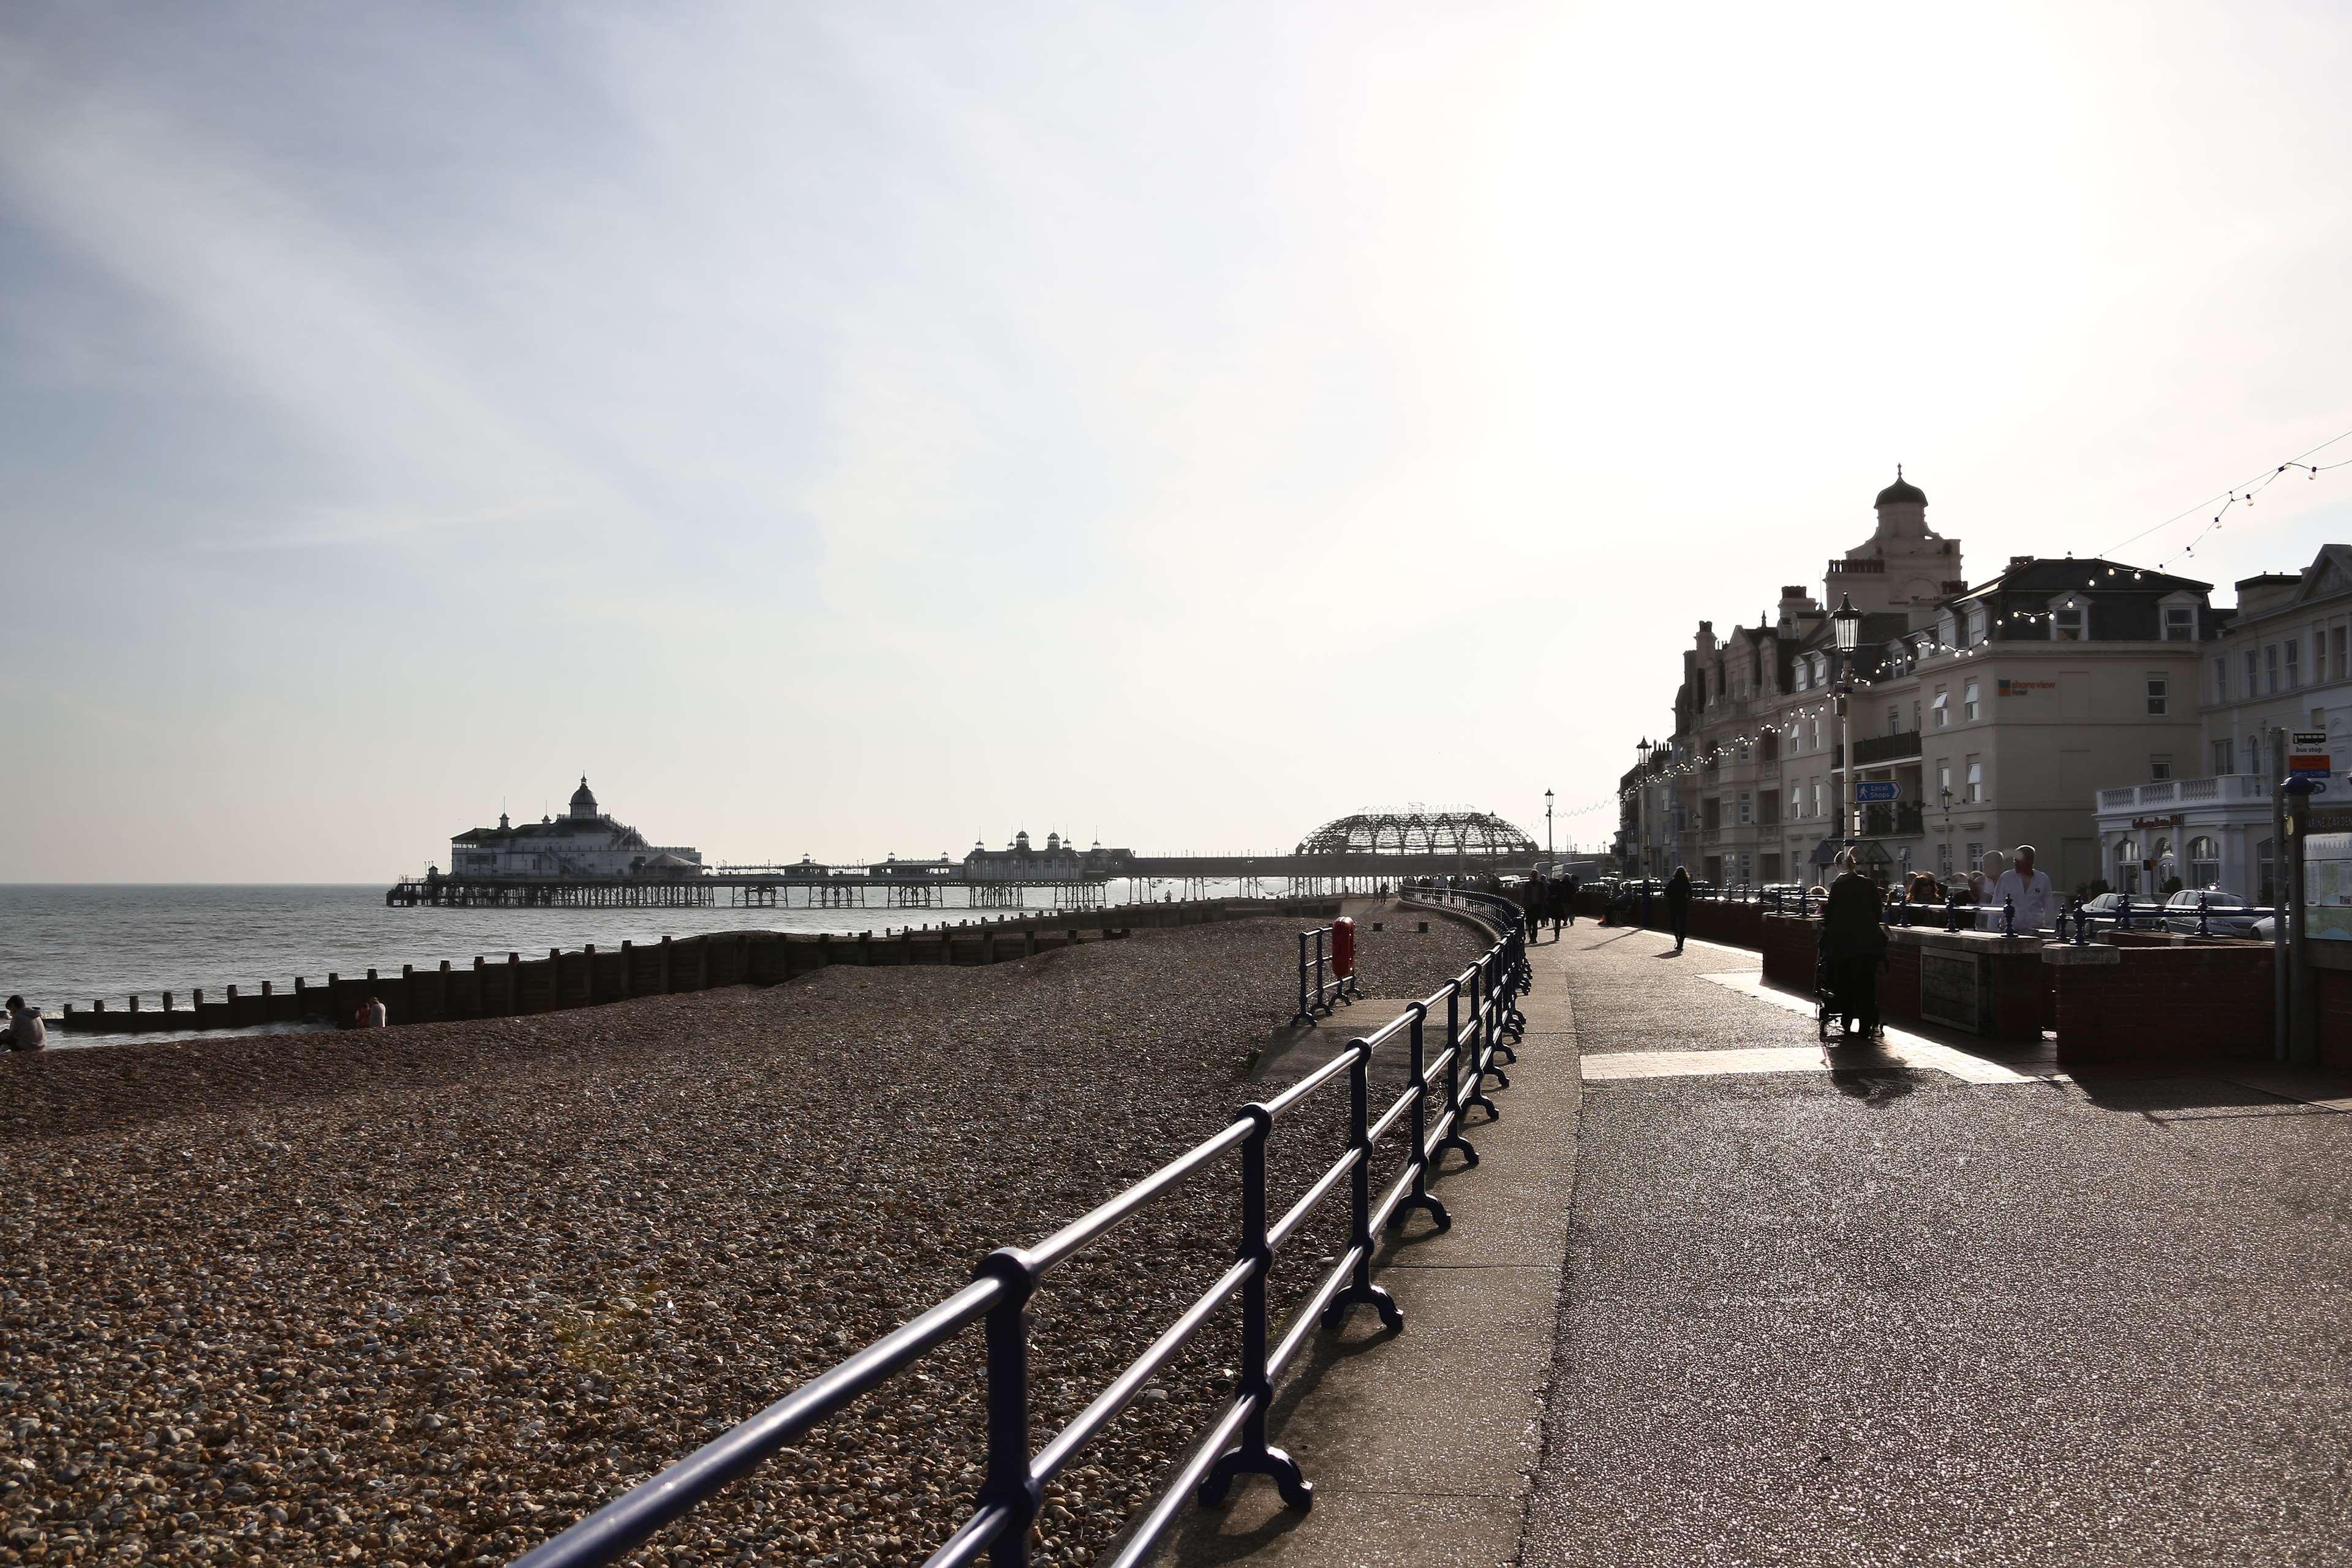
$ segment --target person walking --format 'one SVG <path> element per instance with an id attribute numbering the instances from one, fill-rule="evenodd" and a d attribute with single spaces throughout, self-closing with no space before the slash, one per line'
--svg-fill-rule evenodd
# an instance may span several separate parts
<path id="1" fill-rule="evenodd" d="M 7 1024 L 5 1032 L 8 1049 L 16 1052 L 43 1049 L 47 1041 L 45 1024 L 39 1008 L 27 1006 L 23 996 L 13 994 L 6 999 Z"/>
<path id="2" fill-rule="evenodd" d="M 1580 891 L 1580 879 L 1570 874 L 1561 882 L 1561 891 L 1555 904 L 1555 930 L 1559 930 L 1562 923 L 1570 928 L 1574 927 L 1576 915 L 1576 900 Z"/>
<path id="3" fill-rule="evenodd" d="M 1843 1026 L 1850 1032 L 1858 1021 L 1864 1039 L 1874 1037 L 1881 1026 L 1876 995 L 1877 972 L 1886 950 L 1886 937 L 1880 921 L 1882 897 L 1875 882 L 1860 873 L 1853 853 L 1847 850 L 1838 859 L 1843 869 L 1828 889 L 1821 942 Z"/>
<path id="4" fill-rule="evenodd" d="M 1689 906 L 1692 895 L 1692 882 L 1685 867 L 1678 865 L 1665 886 L 1664 896 L 1670 930 L 1675 940 L 1675 952 L 1678 954 L 1683 952 L 1686 939 Z"/>

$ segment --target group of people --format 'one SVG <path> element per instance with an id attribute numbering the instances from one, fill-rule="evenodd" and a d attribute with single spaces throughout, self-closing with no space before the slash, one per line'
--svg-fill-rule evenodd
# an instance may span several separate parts
<path id="1" fill-rule="evenodd" d="M 1563 926 L 1572 926 L 1575 921 L 1575 900 L 1581 887 L 1579 879 L 1573 875 L 1548 876 L 1532 874 L 1518 894 L 1530 935 L 1539 932 L 1547 921 L 1556 937 Z"/>

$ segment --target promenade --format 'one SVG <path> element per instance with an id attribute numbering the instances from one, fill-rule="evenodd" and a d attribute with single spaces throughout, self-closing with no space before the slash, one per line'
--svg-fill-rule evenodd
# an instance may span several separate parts
<path id="1" fill-rule="evenodd" d="M 1824 1051 L 1805 1001 L 1761 987 L 1756 953 L 1585 922 L 1536 949 L 1529 1037 L 1496 1126 L 1472 1131 L 1487 1162 L 1438 1184 L 1458 1219 L 1453 1233 L 1402 1243 L 1386 1275 L 1409 1319 L 1401 1336 L 1360 1322 L 1303 1382 L 1280 1436 L 1318 1487 L 1312 1514 L 1283 1516 L 1262 1488 L 1194 1526 L 1187 1562 L 1460 1564 L 2306 1563 L 2352 1562 L 2352 1082 L 2258 1075 L 2077 1079 L 2038 1053 L 1983 1055 L 1961 1040 L 1891 1031 L 1888 1049 Z"/>

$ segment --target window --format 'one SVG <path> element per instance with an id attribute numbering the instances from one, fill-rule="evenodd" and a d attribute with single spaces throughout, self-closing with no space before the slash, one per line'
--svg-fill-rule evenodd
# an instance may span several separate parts
<path id="1" fill-rule="evenodd" d="M 1758 802 L 1758 821 L 1766 826 L 1777 826 L 1780 820 L 1780 796 L 1778 791 L 1759 792 Z"/>
<path id="2" fill-rule="evenodd" d="M 1983 768 L 1981 761 L 1976 756 L 1971 755 L 1966 760 L 1966 777 L 1965 800 L 1970 803 L 1979 803 L 1985 798 L 1983 791 Z"/>
<path id="3" fill-rule="evenodd" d="M 2256 854 L 2259 892 L 2258 902 L 2265 906 L 2276 906 L 2276 890 L 2274 880 L 2274 839 L 2265 838 L 2258 843 Z"/>
<path id="4" fill-rule="evenodd" d="M 2170 605 L 2164 607 L 2162 640 L 2195 640 L 2195 606 L 2188 605 Z"/>
<path id="5" fill-rule="evenodd" d="M 2280 650 L 2276 643 L 2265 647 L 2263 650 L 2265 676 L 2265 694 L 2274 694 L 2279 690 L 2280 661 Z"/>
<path id="6" fill-rule="evenodd" d="M 1938 644 L 1946 647 L 1953 647 L 1957 632 L 1957 624 L 1955 616 L 1948 613 L 1940 616 L 1937 625 L 1936 635 Z"/>
<path id="7" fill-rule="evenodd" d="M 2172 763 L 2169 754 L 2157 754 L 2150 758 L 2150 777 L 2152 781 L 2164 781 L 2172 778 Z"/>
<path id="8" fill-rule="evenodd" d="M 1914 733 L 1922 731 L 1921 715 L 1921 701 L 1915 698 L 1912 702 L 1911 721 L 1911 729 Z"/>
<path id="9" fill-rule="evenodd" d="M 2299 660 L 2299 638 L 2287 638 L 2284 643 L 2284 683 L 2287 689 L 2296 689 L 2301 684 Z"/>
<path id="10" fill-rule="evenodd" d="M 2259 657 L 2256 649 L 2250 647 L 2244 652 L 2245 677 L 2243 696 L 2249 700 L 2259 694 Z"/>
<path id="11" fill-rule="evenodd" d="M 2213 693 L 2212 700 L 2216 704 L 2228 702 L 2228 664 L 2225 657 L 2217 656 L 2213 661 Z"/>
<path id="12" fill-rule="evenodd" d="M 2347 627 L 2340 626 L 2334 628 L 2332 634 L 2332 675 L 2334 679 L 2343 680 L 2352 677 L 2352 665 L 2347 665 L 2347 654 L 2352 652 L 2352 637 L 2347 637 Z"/>
<path id="13" fill-rule="evenodd" d="M 2196 889 L 2210 889 L 2218 888 L 2221 872 L 2219 845 L 2213 837 L 2201 836 L 2190 840 L 2188 847 L 2189 871 L 2188 885 Z"/>
<path id="14" fill-rule="evenodd" d="M 2242 751 L 2244 764 L 2241 771 L 2245 774 L 2260 776 L 2264 771 L 2261 754 L 2261 742 L 2257 736 L 2248 736 L 2243 739 Z"/>
<path id="15" fill-rule="evenodd" d="M 1809 686 L 1809 670 L 1805 661 L 1801 659 L 1794 664 L 1793 679 L 1794 689 L 1800 691 L 1807 689 Z"/>
<path id="16" fill-rule="evenodd" d="M 1752 797 L 1750 792 L 1740 792 L 1738 798 L 1738 820 L 1742 826 L 1750 824 L 1754 821 Z"/>
<path id="17" fill-rule="evenodd" d="M 1937 765 L 1937 787 L 1939 803 L 1949 790 L 1951 783 L 1951 768 L 1948 759 L 1938 759 Z"/>
<path id="18" fill-rule="evenodd" d="M 2115 872 L 2112 884 L 2116 890 L 2128 893 L 2138 892 L 2140 869 L 2138 847 L 2135 840 L 2126 838 L 2116 845 L 2115 854 Z"/>
<path id="19" fill-rule="evenodd" d="M 1974 646 L 1986 640 L 1988 610 L 1980 607 L 1970 612 L 1969 622 L 1968 645 Z"/>
<path id="20" fill-rule="evenodd" d="M 1982 842 L 1969 842 L 1967 846 L 1967 868 L 1972 869 L 1981 868 L 1984 848 Z"/>
<path id="21" fill-rule="evenodd" d="M 1965 685 L 1963 696 L 1963 716 L 1966 721 L 1973 721 L 1979 717 L 1979 682 L 1971 679 Z"/>
<path id="22" fill-rule="evenodd" d="M 2166 678 L 2149 677 L 2147 681 L 2147 711 L 2149 716 L 2166 716 L 2168 709 L 2168 681 Z"/>
<path id="23" fill-rule="evenodd" d="M 2212 763 L 2213 773 L 2217 775 L 2227 775 L 2232 773 L 2232 748 L 2228 739 L 2217 739 L 2211 742 Z"/>
<path id="24" fill-rule="evenodd" d="M 1899 704 L 1890 704 L 1887 710 L 1887 725 L 1886 733 L 1891 736 L 1901 732 Z"/>
<path id="25" fill-rule="evenodd" d="M 2086 612 L 2079 602 L 2069 600 L 2053 606 L 2051 612 L 2050 626 L 2050 640 L 2081 641 L 2084 639 L 2085 632 Z"/>
<path id="26" fill-rule="evenodd" d="M 1953 876 L 1952 857 L 1952 847 L 1948 839 L 1939 843 L 1937 847 L 1937 875 L 1939 880 L 1948 880 Z"/>
<path id="27" fill-rule="evenodd" d="M 1932 702 L 1932 709 L 1937 715 L 1937 728 L 1941 729 L 1948 726 L 1949 719 L 1948 698 L 1948 689 L 1945 687 L 1937 687 Z"/>
<path id="28" fill-rule="evenodd" d="M 1825 815 L 1824 786 L 1821 781 L 1817 780 L 1812 784 L 1812 799 L 1811 816 L 1817 818 Z"/>

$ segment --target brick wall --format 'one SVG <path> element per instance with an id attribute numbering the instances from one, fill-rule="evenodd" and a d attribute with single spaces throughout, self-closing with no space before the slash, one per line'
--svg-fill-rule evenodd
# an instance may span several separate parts
<path id="1" fill-rule="evenodd" d="M 2058 1048 L 2064 1058 L 2122 1064 L 2158 1063 L 2218 1056 L 2269 1058 L 2273 1016 L 2272 952 L 2263 946 L 2132 946 L 2119 947 L 2117 963 L 2053 966 Z"/>

